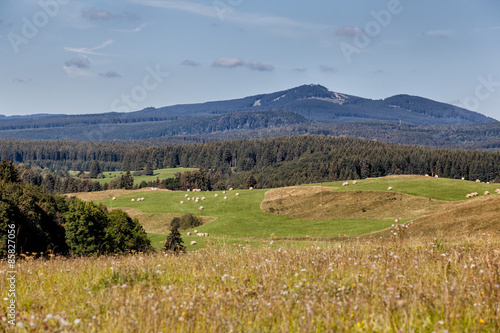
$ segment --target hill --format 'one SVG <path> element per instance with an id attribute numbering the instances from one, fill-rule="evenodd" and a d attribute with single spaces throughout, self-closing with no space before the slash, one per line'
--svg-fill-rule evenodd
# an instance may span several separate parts
<path id="1" fill-rule="evenodd" d="M 213 135 L 224 135 L 230 131 L 232 140 L 248 136 L 250 131 L 266 131 L 259 136 L 299 135 L 292 126 L 301 126 L 306 133 L 321 131 L 333 134 L 337 130 L 331 126 L 337 124 L 364 123 L 362 132 L 357 124 L 348 128 L 346 136 L 360 136 L 384 140 L 383 136 L 373 137 L 380 123 L 397 124 L 407 126 L 479 126 L 499 123 L 494 119 L 462 108 L 416 96 L 398 95 L 381 100 L 373 100 L 331 91 L 321 85 L 304 85 L 288 90 L 231 100 L 153 108 L 127 113 L 112 112 L 80 115 L 39 115 L 16 117 L 1 117 L 0 128 L 0 138 L 101 140 L 123 140 L 168 137 L 210 135 L 212 140 L 224 139 Z M 467 135 L 465 140 L 476 141 L 481 129 L 474 128 L 473 133 Z M 430 131 L 436 134 L 443 132 L 441 128 Z"/>

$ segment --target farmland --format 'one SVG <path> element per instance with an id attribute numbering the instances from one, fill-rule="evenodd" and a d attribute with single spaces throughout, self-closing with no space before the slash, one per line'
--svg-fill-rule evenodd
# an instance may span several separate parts
<path id="1" fill-rule="evenodd" d="M 133 190 L 118 190 L 78 194 L 81 199 L 123 209 L 140 220 L 157 250 L 163 245 L 171 218 L 190 212 L 202 217 L 204 224 L 197 230 L 211 234 L 208 238 L 182 235 L 185 245 L 194 239 L 198 244 L 187 246 L 187 253 L 178 256 L 153 253 L 92 257 L 53 257 L 49 260 L 40 258 L 40 254 L 32 254 L 19 261 L 17 289 L 20 326 L 31 332 L 54 331 L 81 332 L 171 332 L 175 331 L 204 332 L 308 332 L 331 331 L 368 332 L 489 332 L 499 331 L 500 299 L 500 233 L 499 227 L 500 195 L 495 193 L 498 184 L 415 176 L 394 176 L 358 181 L 345 186 L 338 182 L 266 190 L 262 189 L 205 192 Z M 478 197 L 466 199 L 465 194 L 473 191 L 481 193 Z M 187 200 L 187 195 L 200 201 Z M 6 275 L 6 265 L 1 272 Z"/>

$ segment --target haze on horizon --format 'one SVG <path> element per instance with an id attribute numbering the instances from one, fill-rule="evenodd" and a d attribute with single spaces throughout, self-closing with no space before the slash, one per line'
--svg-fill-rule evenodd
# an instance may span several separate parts
<path id="1" fill-rule="evenodd" d="M 13 115 L 42 113 L 75 114 L 138 110 L 150 106 L 158 107 L 238 98 L 283 90 L 309 83 L 320 84 L 333 91 L 379 100 L 397 94 L 415 95 L 461 106 L 500 120 L 500 67 L 497 62 L 500 51 L 500 2 L 492 0 L 479 1 L 453 0 L 431 1 L 392 0 L 328 1 L 315 0 L 290 3 L 283 0 L 268 1 L 228 0 L 203 1 L 187 0 L 132 0 L 118 1 L 76 0 L 8 0 L 0 2 L 0 55 L 3 65 L 0 80 L 0 114 Z"/>

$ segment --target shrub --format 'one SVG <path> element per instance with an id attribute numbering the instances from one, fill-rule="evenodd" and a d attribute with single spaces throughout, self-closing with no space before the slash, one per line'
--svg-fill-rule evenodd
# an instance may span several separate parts
<path id="1" fill-rule="evenodd" d="M 173 224 L 175 219 L 179 220 L 179 221 L 174 223 L 179 223 L 179 229 L 184 230 L 196 227 L 202 225 L 202 222 L 200 218 L 190 213 L 188 213 L 178 218 L 177 217 L 172 220 L 171 224 Z"/>
<path id="2" fill-rule="evenodd" d="M 152 249 L 150 242 L 144 229 L 139 223 L 137 219 L 133 219 L 126 213 L 120 210 L 113 210 L 108 215 L 109 219 L 109 223 L 106 229 L 107 249 L 110 252 L 127 252 L 131 250 L 142 251 L 147 251 Z"/>

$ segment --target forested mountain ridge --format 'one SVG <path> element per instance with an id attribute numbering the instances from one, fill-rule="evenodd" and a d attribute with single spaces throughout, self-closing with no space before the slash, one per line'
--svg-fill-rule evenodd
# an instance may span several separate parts
<path id="1" fill-rule="evenodd" d="M 312 134 L 316 126 L 323 127 L 332 124 L 349 124 L 353 122 L 386 122 L 414 126 L 438 126 L 486 124 L 494 124 L 498 123 L 495 119 L 451 105 L 409 95 L 398 95 L 382 100 L 374 100 L 333 92 L 322 86 L 316 85 L 305 85 L 284 91 L 247 97 L 240 99 L 156 108 L 147 108 L 140 111 L 125 113 L 112 112 L 97 114 L 73 115 L 40 115 L 17 117 L 0 117 L 0 138 L 39 139 L 108 140 L 134 140 L 174 136 L 219 134 L 232 131 L 235 138 L 242 138 L 251 130 L 278 130 L 281 135 L 296 135 L 283 133 L 284 126 L 301 125 Z"/>

